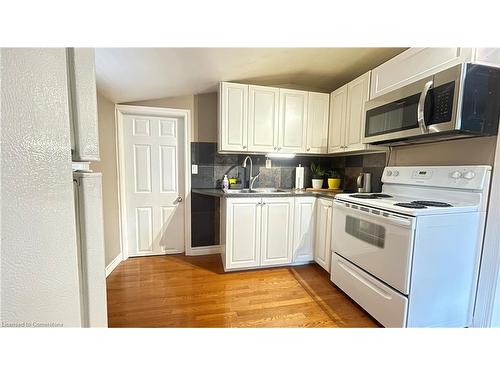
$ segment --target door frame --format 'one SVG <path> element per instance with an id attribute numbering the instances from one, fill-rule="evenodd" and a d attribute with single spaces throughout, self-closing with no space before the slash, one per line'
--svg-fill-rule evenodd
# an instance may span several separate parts
<path id="1" fill-rule="evenodd" d="M 120 249 L 122 260 L 128 259 L 129 255 L 127 245 L 126 197 L 125 184 L 125 167 L 124 163 L 125 157 L 124 153 L 123 116 L 128 115 L 156 116 L 181 118 L 184 122 L 184 141 L 185 187 L 183 197 L 185 203 L 184 226 L 184 253 L 188 255 L 191 253 L 191 151 L 191 135 L 192 131 L 191 110 L 156 107 L 139 106 L 129 105 L 121 105 L 117 104 L 115 107 L 115 127 L 117 164 L 118 186 L 119 226 Z"/>

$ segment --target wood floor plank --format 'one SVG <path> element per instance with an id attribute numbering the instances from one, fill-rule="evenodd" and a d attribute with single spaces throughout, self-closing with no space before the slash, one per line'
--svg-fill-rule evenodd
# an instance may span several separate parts
<path id="1" fill-rule="evenodd" d="M 315 264 L 295 267 L 287 267 L 224 273 L 219 255 L 189 257 L 182 255 L 131 258 L 121 263 L 107 279 L 108 323 L 110 327 L 380 327 L 378 323 L 341 291 L 330 282 L 328 273 Z"/>

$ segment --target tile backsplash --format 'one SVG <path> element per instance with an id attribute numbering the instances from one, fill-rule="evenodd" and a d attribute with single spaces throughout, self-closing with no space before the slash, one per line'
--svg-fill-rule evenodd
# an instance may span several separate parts
<path id="1" fill-rule="evenodd" d="M 293 159 L 283 160 L 272 160 L 272 168 L 265 168 L 265 155 L 251 155 L 253 162 L 253 174 L 255 175 L 261 171 L 259 178 L 255 182 L 254 187 L 264 187 L 293 188 L 295 183 L 295 167 L 301 164 L 305 167 L 305 187 L 311 187 L 311 178 L 309 166 L 313 163 L 319 164 L 327 170 L 335 168 L 342 176 L 342 188 L 347 192 L 356 191 L 356 179 L 360 172 L 372 172 L 372 191 L 377 192 L 381 190 L 381 176 L 386 163 L 385 153 L 376 153 L 363 155 L 322 157 L 310 156 L 297 156 Z M 217 154 L 217 143 L 199 142 L 191 142 L 191 154 L 192 164 L 198 164 L 198 174 L 192 176 L 192 188 L 216 188 L 221 186 L 221 182 L 225 173 L 230 177 L 237 177 L 244 181 L 245 187 L 248 183 L 248 171 L 241 166 L 247 154 Z M 325 179 L 324 187 L 328 186 Z"/>

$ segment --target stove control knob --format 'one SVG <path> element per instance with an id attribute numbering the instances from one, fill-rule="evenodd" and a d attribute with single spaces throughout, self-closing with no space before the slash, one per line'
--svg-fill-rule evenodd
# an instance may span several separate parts
<path id="1" fill-rule="evenodd" d="M 391 176 L 392 175 L 392 171 L 391 170 L 387 170 L 386 174 L 387 176 Z"/>
<path id="2" fill-rule="evenodd" d="M 463 178 L 468 179 L 466 180 L 470 180 L 474 178 L 475 177 L 475 173 L 472 171 L 468 171 L 463 174 Z"/>
<path id="3" fill-rule="evenodd" d="M 394 172 L 393 170 L 393 176 L 398 176 L 399 175 L 399 171 L 395 170 Z"/>
<path id="4" fill-rule="evenodd" d="M 453 172 L 452 172 L 450 176 L 452 177 L 450 178 L 456 179 L 460 179 L 458 178 L 462 177 L 462 173 L 459 171 L 455 171 Z"/>

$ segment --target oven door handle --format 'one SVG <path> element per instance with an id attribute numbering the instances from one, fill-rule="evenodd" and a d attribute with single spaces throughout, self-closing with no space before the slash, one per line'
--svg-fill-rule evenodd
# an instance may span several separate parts
<path id="1" fill-rule="evenodd" d="M 425 122 L 425 103 L 426 97 L 429 91 L 432 88 L 433 84 L 433 80 L 426 82 L 420 96 L 417 108 L 417 118 L 418 124 L 423 134 L 425 134 L 429 133 L 429 130 Z"/>
<path id="2" fill-rule="evenodd" d="M 347 207 L 344 202 L 339 201 L 334 199 L 334 204 L 339 208 L 352 213 L 356 213 L 361 216 L 367 216 L 376 220 L 388 222 L 392 224 L 408 228 L 412 228 L 413 220 L 410 218 L 406 218 L 393 215 L 389 214 L 389 216 L 384 216 L 380 214 L 376 214 L 362 210 L 353 208 Z M 380 211 L 378 208 L 374 210 Z"/>

